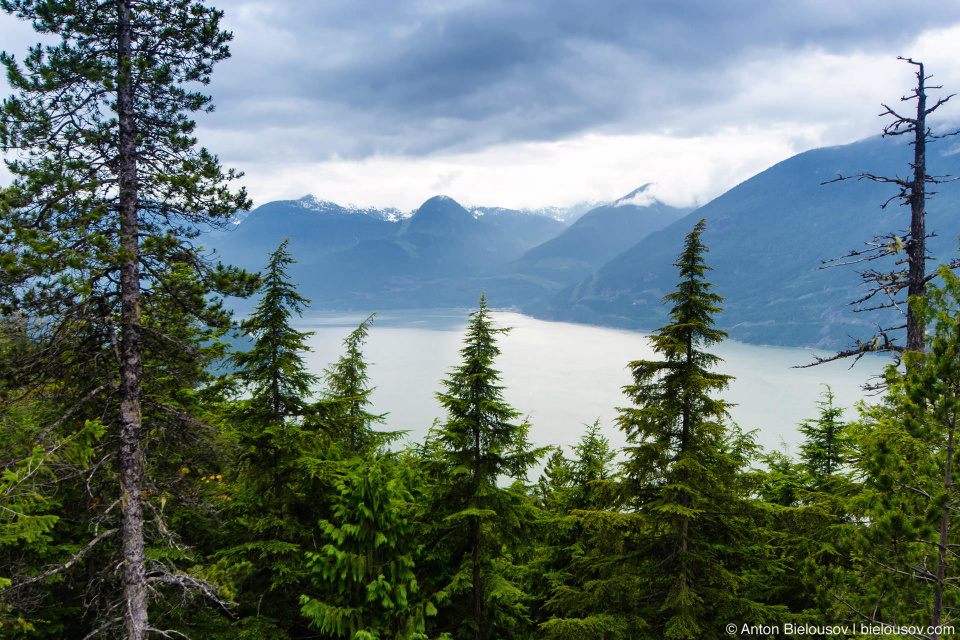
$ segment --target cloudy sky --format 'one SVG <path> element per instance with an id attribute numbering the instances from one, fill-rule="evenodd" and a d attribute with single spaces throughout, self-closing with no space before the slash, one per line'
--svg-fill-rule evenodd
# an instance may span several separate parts
<path id="1" fill-rule="evenodd" d="M 246 172 L 245 183 L 257 203 L 309 194 L 339 202 L 413 209 L 433 194 L 446 194 L 466 204 L 532 207 L 615 199 L 650 181 L 660 198 L 672 204 L 703 203 L 759 171 L 798 152 L 820 146 L 846 143 L 880 132 L 880 102 L 895 103 L 913 85 L 913 68 L 895 59 L 899 54 L 924 61 L 930 74 L 949 91 L 960 91 L 960 3 L 956 0 L 679 0 L 672 2 L 633 0 L 218 0 L 212 3 L 226 12 L 223 26 L 234 33 L 233 57 L 216 68 L 210 89 L 218 110 L 198 119 L 200 140 L 226 164 Z M 0 15 L 0 47 L 20 55 L 35 38 L 27 25 Z M 943 109 L 939 123 L 960 124 L 960 98 Z"/>

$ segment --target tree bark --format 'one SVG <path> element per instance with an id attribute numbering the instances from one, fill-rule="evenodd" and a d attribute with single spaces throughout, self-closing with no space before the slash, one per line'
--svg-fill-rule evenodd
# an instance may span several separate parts
<path id="1" fill-rule="evenodd" d="M 472 578 L 475 632 L 474 636 L 475 640 L 482 640 L 484 636 L 483 629 L 483 603 L 484 597 L 481 570 L 481 562 L 480 553 L 482 524 L 479 516 L 474 516 L 472 524 Z M 481 434 L 479 425 L 475 425 L 473 430 L 475 458 L 473 473 L 473 506 L 479 509 L 479 502 L 478 497 L 480 481 Z"/>
<path id="2" fill-rule="evenodd" d="M 911 223 L 911 240 L 907 251 L 909 259 L 908 286 L 908 297 L 923 297 L 925 293 L 925 189 L 926 180 L 925 157 L 925 146 L 927 135 L 925 122 L 926 104 L 924 67 L 922 63 L 913 63 L 918 65 L 917 104 L 917 116 L 915 124 L 913 179 L 910 189 Z M 924 352 L 925 348 L 924 341 L 924 327 L 908 304 L 906 351 Z"/>
<path id="3" fill-rule="evenodd" d="M 122 571 L 124 594 L 124 620 L 127 640 L 142 640 L 147 636 L 148 622 L 144 534 L 142 506 L 141 393 L 142 359 L 138 227 L 138 180 L 136 126 L 133 101 L 130 9 L 129 0 L 116 0 L 118 48 L 117 55 L 117 112 L 119 132 L 118 165 L 119 170 L 120 286 L 121 311 L 120 328 L 120 394 L 119 457 L 122 509 L 121 531 Z"/>

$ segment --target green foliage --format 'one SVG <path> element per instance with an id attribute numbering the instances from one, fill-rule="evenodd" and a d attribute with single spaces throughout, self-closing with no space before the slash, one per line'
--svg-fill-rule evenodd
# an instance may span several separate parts
<path id="1" fill-rule="evenodd" d="M 372 314 L 347 336 L 343 343 L 345 352 L 333 366 L 325 371 L 325 381 L 328 390 L 321 404 L 321 414 L 327 428 L 350 452 L 368 454 L 397 438 L 401 434 L 394 432 L 374 432 L 371 426 L 383 422 L 385 414 L 376 415 L 369 412 L 368 408 L 371 403 L 369 397 L 373 390 L 368 384 L 367 364 L 363 358 L 361 349 L 376 314 Z"/>
<path id="2" fill-rule="evenodd" d="M 294 313 L 300 315 L 310 301 L 297 294 L 296 285 L 289 283 L 287 269 L 295 262 L 286 248 L 290 239 L 286 239 L 269 257 L 268 265 L 262 277 L 262 296 L 251 317 L 240 323 L 244 334 L 254 339 L 253 349 L 237 352 L 231 356 L 237 376 L 253 396 L 246 406 L 246 419 L 278 423 L 291 416 L 303 416 L 307 405 L 305 400 L 311 393 L 311 386 L 317 382 L 317 377 L 307 372 L 301 354 L 309 349 L 306 342 L 313 332 L 299 332 L 290 326 L 289 321 Z"/>
<path id="3" fill-rule="evenodd" d="M 538 514 L 519 481 L 525 480 L 527 471 L 544 454 L 544 449 L 531 449 L 527 438 L 528 424 L 514 422 L 519 415 L 503 399 L 498 372 L 492 365 L 500 352 L 495 337 L 509 330 L 493 327 L 483 295 L 478 309 L 471 314 L 461 354 L 462 362 L 443 382 L 446 391 L 436 395 L 449 416 L 425 447 L 435 484 L 430 499 L 431 514 L 439 521 L 432 531 L 433 590 L 447 592 L 453 604 L 441 613 L 440 628 L 456 629 L 455 637 L 501 638 L 524 637 L 527 620 L 527 596 L 519 586 L 519 574 L 513 562 L 530 536 Z M 500 478 L 514 478 L 512 487 L 500 488 Z"/>
<path id="4" fill-rule="evenodd" d="M 194 558 L 181 544 L 193 531 L 176 529 L 184 514 L 203 510 L 197 495 L 178 470 L 211 463 L 214 436 L 201 421 L 221 387 L 208 372 L 223 350 L 217 339 L 232 322 L 217 295 L 248 295 L 254 279 L 235 269 L 213 264 L 193 242 L 202 226 L 222 224 L 250 204 L 244 191 L 228 188 L 236 173 L 222 170 L 216 157 L 196 145 L 192 112 L 211 110 L 210 99 L 195 89 L 208 82 L 213 64 L 227 57 L 230 34 L 219 29 L 220 12 L 188 0 L 125 2 L 2 0 L 4 11 L 30 23 L 53 44 L 33 46 L 23 58 L 0 55 L 12 92 L 0 109 L 0 141 L 13 182 L 0 195 L 0 315 L 23 324 L 21 345 L 3 362 L 5 390 L 36 400 L 32 409 L 42 421 L 38 445 L 49 453 L 51 444 L 73 442 L 92 422 L 104 426 L 89 468 L 63 473 L 62 460 L 46 459 L 58 469 L 58 522 L 45 533 L 51 544 L 32 546 L 11 563 L 20 578 L 50 574 L 21 593 L 17 605 L 44 620 L 43 632 L 51 637 L 82 637 L 99 627 L 111 634 L 119 610 L 137 638 L 148 624 L 146 592 L 153 594 L 151 624 L 178 626 L 189 606 L 167 606 L 173 592 L 179 604 L 189 600 L 190 585 L 216 600 L 217 586 L 188 575 Z M 109 537 L 120 522 L 123 534 Z"/>
<path id="5" fill-rule="evenodd" d="M 659 329 L 651 338 L 654 350 L 663 360 L 640 360 L 629 363 L 635 382 L 623 390 L 636 406 L 620 409 L 619 426 L 626 433 L 630 458 L 625 468 L 638 482 L 662 485 L 678 480 L 678 484 L 669 495 L 685 509 L 690 503 L 692 489 L 686 478 L 706 471 L 698 456 L 716 448 L 723 434 L 722 420 L 727 417 L 728 403 L 710 396 L 726 388 L 732 376 L 711 371 L 722 359 L 699 349 L 722 341 L 727 333 L 713 328 L 713 314 L 720 311 L 721 296 L 709 290 L 712 285 L 704 281 L 705 271 L 712 269 L 704 263 L 703 255 L 707 250 L 699 239 L 707 221 L 701 220 L 686 238 L 683 251 L 674 265 L 679 269 L 680 279 L 677 290 L 666 295 L 663 301 L 671 303 L 670 324 Z"/>
<path id="6" fill-rule="evenodd" d="M 769 549 L 773 534 L 765 529 L 764 511 L 750 499 L 759 481 L 748 469 L 758 450 L 751 436 L 726 425 L 728 403 L 712 396 L 726 387 L 731 377 L 712 371 L 721 359 L 701 349 L 722 340 L 726 334 L 712 327 L 721 299 L 705 280 L 704 246 L 700 240 L 706 222 L 702 219 L 688 235 L 676 264 L 681 278 L 676 290 L 663 298 L 671 304 L 670 322 L 650 338 L 661 359 L 630 362 L 635 382 L 623 389 L 635 406 L 620 409 L 619 424 L 628 442 L 616 510 L 575 510 L 586 539 L 584 551 L 572 555 L 567 577 L 555 587 L 546 608 L 557 617 L 540 625 L 547 638 L 565 638 L 580 634 L 601 638 L 720 638 L 726 635 L 719 621 L 769 622 L 784 611 L 766 606 L 762 600 L 763 575 L 776 575 L 776 559 Z"/>
<path id="7" fill-rule="evenodd" d="M 417 559 L 422 549 L 409 515 L 413 477 L 410 468 L 395 460 L 376 459 L 367 461 L 357 460 L 344 466 L 333 484 L 337 492 L 332 507 L 332 520 L 320 520 L 322 539 L 326 542 L 318 553 L 307 553 L 314 595 L 300 597 L 301 613 L 322 633 L 355 640 L 426 640 L 425 618 L 436 614 L 436 606 L 422 596 L 415 572 Z"/>
<path id="8" fill-rule="evenodd" d="M 529 450 L 527 438 L 529 426 L 526 422 L 513 423 L 521 415 L 502 400 L 503 387 L 499 385 L 499 371 L 493 368 L 493 361 L 501 353 L 496 343 L 496 335 L 508 333 L 510 328 L 494 328 L 487 309 L 485 297 L 481 296 L 478 310 L 470 314 L 471 318 L 460 354 L 463 361 L 442 383 L 446 390 L 436 395 L 449 416 L 436 435 L 450 473 L 465 485 L 474 488 L 484 484 L 495 485 L 498 477 L 525 478 L 527 470 L 535 463 L 541 452 Z"/>
<path id="9" fill-rule="evenodd" d="M 218 541 L 216 556 L 228 565 L 235 576 L 240 619 L 233 627 L 234 632 L 269 638 L 284 638 L 299 628 L 306 629 L 306 622 L 287 614 L 298 607 L 298 600 L 309 584 L 305 552 L 316 550 L 315 529 L 317 520 L 325 515 L 329 501 L 326 495 L 339 461 L 329 453 L 330 438 L 310 423 L 317 410 L 307 401 L 318 378 L 308 372 L 301 353 L 309 350 L 306 342 L 311 334 L 294 330 L 289 323 L 294 314 L 300 314 L 308 303 L 287 279 L 287 267 L 294 262 L 284 242 L 271 254 L 263 278 L 262 296 L 253 314 L 241 324 L 245 334 L 254 338 L 252 349 L 231 356 L 236 376 L 250 396 L 226 407 L 225 414 L 236 442 L 235 457 L 223 491 L 230 499 L 224 507 L 225 535 Z"/>
<path id="10" fill-rule="evenodd" d="M 882 404 L 863 408 L 862 421 L 853 428 L 854 451 L 853 470 L 864 482 L 863 490 L 851 504 L 858 519 L 849 528 L 845 551 L 854 561 L 849 573 L 832 582 L 833 593 L 849 607 L 853 616 L 898 625 L 956 624 L 960 595 L 957 584 L 960 568 L 951 549 L 960 542 L 956 509 L 957 420 L 960 398 L 960 279 L 946 267 L 937 274 L 944 280 L 942 286 L 930 286 L 925 299 L 910 299 L 921 321 L 929 329 L 926 353 L 912 352 L 904 354 L 904 373 L 891 366 L 887 371 L 888 392 Z M 855 582 L 850 575 L 861 576 Z"/>
<path id="11" fill-rule="evenodd" d="M 549 618 L 548 609 L 557 610 L 557 601 L 550 601 L 556 593 L 562 592 L 579 581 L 577 565 L 586 551 L 585 532 L 578 511 L 610 509 L 615 501 L 617 486 L 611 464 L 617 453 L 601 433 L 599 419 L 589 426 L 573 450 L 576 458 L 572 460 L 565 458 L 560 449 L 555 450 L 548 460 L 535 491 L 538 502 L 544 513 L 544 523 L 537 541 L 538 547 L 527 568 L 529 573 L 528 588 L 534 599 L 532 610 L 534 619 L 541 622 Z M 548 637 L 561 637 L 566 631 L 577 627 L 581 621 L 563 618 L 550 621 L 543 628 Z M 588 629 L 594 628 L 591 621 L 581 632 L 589 635 Z M 557 615 L 567 615 L 570 610 L 559 610 Z M 550 635 L 561 632 L 561 636 Z"/>
<path id="12" fill-rule="evenodd" d="M 834 405 L 834 394 L 828 385 L 822 399 L 817 403 L 820 409 L 820 415 L 816 420 L 803 422 L 799 426 L 799 430 L 805 437 L 805 441 L 801 446 L 801 460 L 811 479 L 811 490 L 821 490 L 829 480 L 842 469 L 845 461 L 845 456 L 849 447 L 849 439 L 844 433 L 845 425 L 841 420 L 843 409 Z"/>
<path id="13" fill-rule="evenodd" d="M 55 494 L 59 470 L 85 468 L 94 452 L 96 445 L 104 433 L 104 427 L 95 421 L 87 421 L 80 431 L 69 437 L 37 445 L 26 451 L 16 446 L 11 447 L 10 438 L 4 438 L 4 449 L 9 457 L 4 460 L 4 466 L 0 472 L 0 549 L 17 545 L 37 546 L 51 541 L 49 534 L 61 517 L 50 512 L 60 504 Z M 27 435 L 21 432 L 18 436 Z"/>
<path id="14" fill-rule="evenodd" d="M 627 434 L 629 459 L 625 465 L 630 501 L 649 529 L 645 564 L 655 559 L 658 567 L 650 576 L 648 591 L 664 604 L 647 615 L 648 622 L 667 638 L 705 637 L 718 632 L 709 621 L 724 618 L 723 611 L 733 611 L 740 585 L 737 577 L 721 558 L 720 550 L 735 539 L 731 516 L 717 517 L 711 513 L 731 511 L 737 517 L 744 511 L 737 505 L 736 478 L 750 459 L 734 453 L 734 448 L 751 445 L 726 440 L 727 403 L 711 396 L 727 387 L 731 377 L 711 370 L 721 359 L 700 349 L 721 341 L 727 334 L 711 326 L 722 299 L 704 279 L 707 267 L 703 257 L 707 250 L 699 238 L 707 223 L 702 219 L 688 236 L 675 264 L 681 278 L 676 290 L 666 295 L 663 302 L 671 303 L 670 324 L 659 329 L 651 339 L 654 350 L 663 360 L 631 362 L 634 383 L 623 390 L 636 406 L 620 410 L 619 427 Z M 722 556 L 739 551 L 730 547 Z"/>

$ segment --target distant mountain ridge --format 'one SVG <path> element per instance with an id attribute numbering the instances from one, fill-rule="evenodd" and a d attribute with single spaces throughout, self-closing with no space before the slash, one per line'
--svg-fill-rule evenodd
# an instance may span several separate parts
<path id="1" fill-rule="evenodd" d="M 395 208 L 360 207 L 353 205 L 340 205 L 330 201 L 319 199 L 311 193 L 299 199 L 291 201 L 278 201 L 278 203 L 288 203 L 292 206 L 298 206 L 308 210 L 335 215 L 366 215 L 389 222 L 399 221 L 411 216 L 413 212 L 404 212 Z"/>
<path id="2" fill-rule="evenodd" d="M 252 269 L 261 269 L 267 255 L 287 236 L 297 262 L 291 274 L 316 309 L 361 310 L 471 306 L 483 290 L 494 307 L 514 307 L 541 318 L 651 330 L 663 325 L 668 315 L 661 298 L 676 286 L 675 259 L 686 235 L 700 217 L 708 220 L 702 238 L 708 248 L 709 279 L 726 301 L 716 323 L 736 340 L 753 343 L 833 348 L 869 334 L 877 316 L 851 313 L 846 304 L 863 294 L 860 279 L 852 268 L 818 269 L 823 262 L 860 247 L 874 235 L 906 229 L 910 215 L 902 206 L 879 206 L 897 191 L 888 185 L 853 180 L 821 185 L 840 174 L 904 175 L 909 171 L 910 147 L 900 141 L 876 137 L 847 145 L 813 150 L 791 157 L 748 179 L 695 211 L 667 206 L 655 198 L 651 185 L 644 185 L 622 197 L 576 216 L 568 226 L 557 220 L 563 217 L 556 209 L 524 210 L 473 206 L 466 208 L 447 196 L 431 197 L 413 212 L 345 207 L 313 197 L 267 203 L 251 212 L 233 231 L 208 235 L 225 260 Z M 940 234 L 927 243 L 933 257 L 943 262 L 956 254 L 960 224 L 960 181 L 941 184 L 928 204 L 927 228 Z M 928 170 L 935 175 L 960 175 L 960 145 L 943 143 L 928 146 Z"/>
<path id="3" fill-rule="evenodd" d="M 529 250 L 516 261 L 503 267 L 502 273 L 523 274 L 546 279 L 565 286 L 576 282 L 593 273 L 605 263 L 652 233 L 661 229 L 686 215 L 692 208 L 674 208 L 660 202 L 651 193 L 651 185 L 648 183 L 612 203 L 595 208 L 578 219 L 560 235 Z"/>
<path id="4" fill-rule="evenodd" d="M 501 306 L 519 306 L 554 292 L 581 276 L 655 229 L 661 228 L 683 213 L 679 211 L 637 206 L 627 203 L 603 205 L 581 214 L 582 203 L 569 208 L 513 209 L 498 207 L 472 207 L 468 210 L 448 196 L 434 196 L 408 215 L 394 209 L 384 210 L 344 207 L 309 195 L 301 199 L 271 202 L 254 210 L 231 231 L 213 235 L 214 243 L 225 261 L 251 269 L 259 269 L 264 256 L 288 237 L 297 262 L 292 271 L 317 308 L 368 308 L 372 303 L 378 308 L 426 307 L 473 304 L 483 289 Z M 558 261 L 578 264 L 574 278 L 566 267 L 554 273 L 506 269 L 529 251 L 572 229 L 577 252 Z M 573 219 L 569 229 L 560 219 Z"/>
<path id="5" fill-rule="evenodd" d="M 670 266 L 681 249 L 684 236 L 701 217 L 708 220 L 702 239 L 709 249 L 705 262 L 714 269 L 707 275 L 725 301 L 716 323 L 735 339 L 753 343 L 834 348 L 871 335 L 872 324 L 881 318 L 869 313 L 853 314 L 847 305 L 864 291 L 853 267 L 818 269 L 824 261 L 841 256 L 878 234 L 901 231 L 909 227 L 909 210 L 894 203 L 880 207 L 897 189 L 865 180 L 851 180 L 821 185 L 839 175 L 868 174 L 894 176 L 908 173 L 912 149 L 900 141 L 876 137 L 852 144 L 809 151 L 787 159 L 749 179 L 671 225 L 652 234 L 602 266 L 597 271 L 549 299 L 531 302 L 523 310 L 537 317 L 648 330 L 662 326 L 668 315 L 660 300 L 676 286 L 676 275 Z M 960 182 L 950 182 L 937 186 L 938 193 L 927 202 L 927 230 L 939 233 L 927 243 L 934 260 L 929 268 L 956 255 L 960 221 Z M 928 171 L 932 174 L 960 175 L 960 154 L 946 144 L 928 146 Z M 869 266 L 887 270 L 890 266 L 874 263 Z"/>

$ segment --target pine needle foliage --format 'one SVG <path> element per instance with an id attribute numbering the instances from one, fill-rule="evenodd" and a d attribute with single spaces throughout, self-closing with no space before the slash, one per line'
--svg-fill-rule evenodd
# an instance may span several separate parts
<path id="1" fill-rule="evenodd" d="M 344 353 L 335 364 L 325 371 L 326 394 L 320 404 L 320 416 L 332 436 L 351 453 L 368 455 L 399 437 L 399 432 L 378 432 L 373 430 L 373 425 L 384 422 L 385 414 L 374 414 L 369 411 L 371 403 L 370 396 L 374 389 L 369 386 L 368 364 L 363 357 L 362 349 L 376 314 L 371 314 L 343 340 Z"/>
<path id="2" fill-rule="evenodd" d="M 121 597 L 86 598 L 104 634 L 122 626 L 130 640 L 143 640 L 154 626 L 148 608 L 163 592 L 197 583 L 147 553 L 151 538 L 175 545 L 148 487 L 161 470 L 146 453 L 149 445 L 162 440 L 166 452 L 173 452 L 190 437 L 198 439 L 196 415 L 184 408 L 186 398 L 159 397 L 150 381 L 169 377 L 161 367 L 175 348 L 191 355 L 196 344 L 183 342 L 165 319 L 150 315 L 172 300 L 178 302 L 178 326 L 225 328 L 231 317 L 213 297 L 249 293 L 250 279 L 237 270 L 213 265 L 193 242 L 202 226 L 223 224 L 238 210 L 250 207 L 245 191 L 228 188 L 238 173 L 223 170 L 216 157 L 196 144 L 192 114 L 212 110 L 210 98 L 196 89 L 208 83 L 214 64 L 228 57 L 230 34 L 218 28 L 222 13 L 191 0 L 1 0 L 0 7 L 54 42 L 31 47 L 21 60 L 5 52 L 0 58 L 13 91 L 0 108 L 0 141 L 13 182 L 2 193 L 0 228 L 0 314 L 23 314 L 46 325 L 37 336 L 43 358 L 28 370 L 33 379 L 67 379 L 77 394 L 67 406 L 112 397 L 113 402 L 100 416 L 107 432 L 101 443 L 115 446 L 116 460 L 100 468 L 118 473 L 120 530 L 116 546 L 121 558 L 103 563 L 119 567 Z M 78 364 L 86 378 L 63 373 L 70 362 Z"/>
<path id="3" fill-rule="evenodd" d="M 727 635 L 720 621 L 773 621 L 775 612 L 758 600 L 756 576 L 767 570 L 769 535 L 761 528 L 762 517 L 748 500 L 756 482 L 748 470 L 757 448 L 750 435 L 726 424 L 728 403 L 713 395 L 725 389 L 732 377 L 712 371 L 721 359 L 702 349 L 720 341 L 727 335 L 711 326 L 722 299 L 705 280 L 704 245 L 700 239 L 707 223 L 702 219 L 687 236 L 676 264 L 681 278 L 676 290 L 663 298 L 671 305 L 670 322 L 650 337 L 655 351 L 663 359 L 630 362 L 634 382 L 623 389 L 635 406 L 619 409 L 618 424 L 628 437 L 618 499 L 612 509 L 575 511 L 584 530 L 585 552 L 572 558 L 570 574 L 577 577 L 555 588 L 547 607 L 556 617 L 540 625 L 546 638 L 561 640 L 576 638 L 722 638 Z"/>
<path id="4" fill-rule="evenodd" d="M 228 528 L 217 557 L 231 566 L 238 586 L 239 618 L 234 631 L 270 638 L 285 638 L 288 634 L 307 633 L 307 621 L 288 612 L 297 610 L 299 597 L 309 586 L 305 552 L 316 551 L 316 520 L 328 514 L 330 483 L 337 462 L 327 454 L 332 443 L 328 434 L 311 424 L 317 408 L 309 401 L 318 378 L 307 370 L 303 357 L 311 333 L 297 331 L 289 325 L 295 315 L 302 313 L 309 302 L 289 280 L 287 268 L 295 262 L 284 241 L 270 256 L 262 277 L 262 296 L 252 315 L 240 325 L 254 341 L 251 350 L 232 355 L 236 375 L 251 396 L 238 401 L 225 412 L 238 448 L 227 488 L 230 501 L 223 511 Z"/>
<path id="5" fill-rule="evenodd" d="M 846 575 L 835 577 L 833 593 L 854 619 L 876 624 L 929 626 L 956 625 L 960 620 L 960 568 L 955 551 L 960 541 L 960 522 L 956 464 L 960 461 L 957 448 L 960 407 L 960 278 L 945 266 L 938 271 L 943 285 L 930 286 L 925 298 L 910 298 L 919 319 L 931 330 L 926 339 L 926 352 L 905 352 L 903 373 L 892 366 L 887 369 L 888 392 L 882 404 L 866 407 L 861 422 L 853 427 L 854 455 L 852 467 L 864 484 L 863 490 L 852 503 L 859 522 L 852 526 L 845 549 L 855 561 Z M 944 637 L 931 630 L 915 637 L 933 638 Z"/>
<path id="6" fill-rule="evenodd" d="M 831 477 L 840 472 L 844 465 L 850 442 L 845 431 L 846 424 L 842 421 L 843 409 L 835 405 L 835 397 L 830 387 L 825 384 L 826 388 L 817 404 L 819 408 L 819 416 L 814 420 L 806 420 L 798 426 L 798 430 L 806 437 L 801 446 L 801 461 L 811 479 L 811 490 L 822 490 Z"/>
<path id="7" fill-rule="evenodd" d="M 307 405 L 307 401 L 318 378 L 307 371 L 301 354 L 309 350 L 307 339 L 314 333 L 297 331 L 289 325 L 294 313 L 299 316 L 310 302 L 298 293 L 296 285 L 289 282 L 288 267 L 296 262 L 287 248 L 290 241 L 287 237 L 270 256 L 267 267 L 262 275 L 262 296 L 251 317 L 240 323 L 244 334 L 254 339 L 253 349 L 234 353 L 231 360 L 237 369 L 237 376 L 253 396 L 247 407 L 262 419 L 278 423 L 289 417 L 303 416 Z"/>
<path id="8" fill-rule="evenodd" d="M 660 486 L 675 479 L 669 477 L 668 471 L 673 470 L 684 476 L 702 467 L 695 459 L 699 449 L 715 447 L 723 435 L 722 421 L 728 417 L 728 403 L 711 395 L 725 389 L 733 377 L 711 371 L 721 361 L 719 357 L 702 350 L 727 338 L 727 333 L 713 327 L 713 315 L 721 311 L 719 304 L 724 299 L 711 290 L 712 285 L 704 280 L 708 267 L 703 259 L 707 249 L 700 239 L 707 222 L 701 219 L 686 237 L 684 247 L 675 264 L 681 277 L 677 289 L 664 297 L 664 302 L 673 305 L 670 311 L 670 324 L 657 330 L 650 340 L 654 349 L 663 359 L 634 361 L 629 364 L 635 382 L 623 390 L 635 406 L 619 409 L 618 425 L 625 433 L 629 444 L 626 450 L 630 458 L 625 467 L 628 475 L 649 486 Z M 682 479 L 672 494 L 683 509 L 688 507 L 691 496 Z"/>
<path id="9" fill-rule="evenodd" d="M 669 324 L 657 330 L 650 340 L 661 360 L 640 360 L 629 363 L 635 382 L 623 389 L 635 406 L 621 409 L 618 423 L 627 436 L 624 505 L 637 514 L 642 531 L 638 542 L 637 569 L 643 580 L 641 613 L 653 634 L 665 638 L 719 638 L 726 635 L 717 620 L 770 621 L 773 614 L 756 601 L 749 577 L 764 569 L 766 537 L 748 500 L 752 482 L 747 472 L 757 449 L 750 436 L 727 426 L 729 403 L 715 396 L 727 387 L 732 377 L 712 370 L 722 359 L 703 349 L 724 340 L 726 333 L 713 327 L 713 316 L 721 311 L 722 297 L 711 290 L 704 257 L 708 250 L 701 240 L 707 221 L 701 219 L 687 236 L 676 263 L 680 278 L 676 290 L 665 296 L 664 302 L 671 305 Z"/>
<path id="10" fill-rule="evenodd" d="M 523 637 L 528 619 L 526 601 L 528 597 L 521 589 L 512 557 L 520 552 L 538 514 L 521 483 L 529 470 L 546 450 L 530 448 L 527 421 L 518 422 L 519 413 L 503 400 L 499 374 L 493 365 L 500 352 L 495 339 L 509 330 L 494 327 L 483 295 L 478 309 L 471 314 L 461 354 L 462 364 L 452 370 L 437 397 L 447 412 L 447 420 L 433 432 L 432 441 L 426 446 L 435 482 L 431 497 L 431 508 L 443 521 L 433 530 L 436 589 L 450 594 L 451 605 L 442 612 L 441 623 L 458 638 L 485 639 Z M 501 489 L 500 482 L 510 477 L 514 485 Z"/>
<path id="11" fill-rule="evenodd" d="M 307 554 L 312 586 L 311 594 L 300 596 L 301 614 L 322 633 L 352 640 L 426 640 L 426 617 L 436 615 L 436 605 L 424 597 L 416 576 L 416 564 L 423 548 L 410 518 L 413 498 L 410 489 L 415 480 L 410 468 L 397 459 L 365 459 L 355 458 L 343 465 L 334 483 L 336 494 L 333 501 L 331 519 L 319 521 L 320 535 L 325 543 L 319 551 Z"/>

